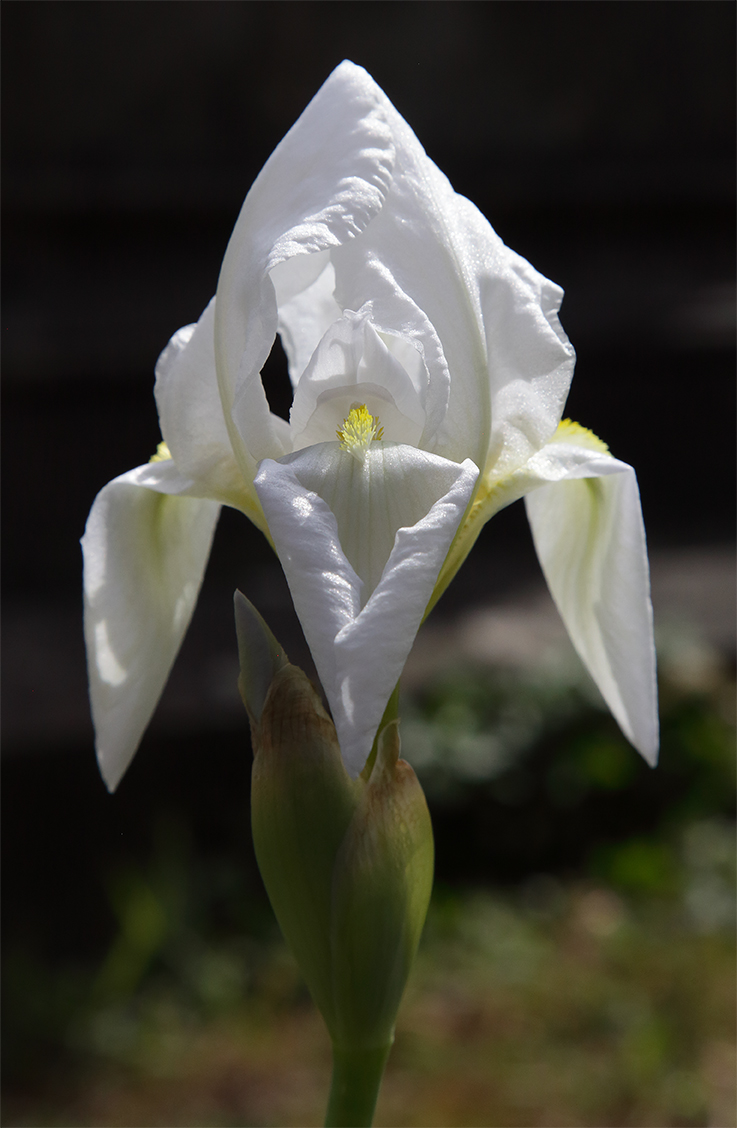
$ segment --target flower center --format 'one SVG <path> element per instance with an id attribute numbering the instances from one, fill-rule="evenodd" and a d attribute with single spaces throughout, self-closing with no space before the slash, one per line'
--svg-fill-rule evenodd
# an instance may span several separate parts
<path id="1" fill-rule="evenodd" d="M 381 440 L 383 435 L 383 428 L 379 424 L 379 419 L 370 413 L 365 404 L 353 403 L 350 408 L 349 413 L 343 422 L 342 428 L 336 431 L 337 436 L 340 440 L 341 448 L 349 452 L 360 459 L 368 448 L 371 442 Z"/>

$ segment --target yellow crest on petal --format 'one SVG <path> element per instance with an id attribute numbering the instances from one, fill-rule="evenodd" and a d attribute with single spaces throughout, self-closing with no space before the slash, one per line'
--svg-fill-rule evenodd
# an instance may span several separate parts
<path id="1" fill-rule="evenodd" d="M 156 452 L 149 460 L 151 463 L 171 460 L 172 457 L 166 442 L 163 441 L 158 444 Z"/>
<path id="2" fill-rule="evenodd" d="M 570 443 L 603 453 L 609 453 L 609 447 L 589 429 L 569 419 L 564 419 L 560 423 L 553 436 L 551 441 Z"/>

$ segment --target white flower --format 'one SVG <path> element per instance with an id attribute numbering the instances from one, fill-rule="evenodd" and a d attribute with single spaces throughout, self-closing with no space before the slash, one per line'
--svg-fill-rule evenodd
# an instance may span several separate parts
<path id="1" fill-rule="evenodd" d="M 653 763 L 657 749 L 655 667 L 646 550 L 635 474 L 587 430 L 561 421 L 575 355 L 556 318 L 563 292 L 505 246 L 475 206 L 455 192 L 383 93 L 362 69 L 345 61 L 333 73 L 267 162 L 244 202 L 224 259 L 216 295 L 198 322 L 177 332 L 158 361 L 155 393 L 165 445 L 155 460 L 110 482 L 96 497 L 85 532 L 85 626 L 92 707 L 101 772 L 113 788 L 129 764 L 165 683 L 194 608 L 221 503 L 240 509 L 265 533 L 279 554 L 334 717 L 344 759 L 351 775 L 360 772 L 423 616 L 453 576 L 488 517 L 524 494 L 540 561 L 572 639 L 629 740 Z M 260 375 L 278 330 L 287 353 L 294 394 L 289 423 L 270 412 Z"/>

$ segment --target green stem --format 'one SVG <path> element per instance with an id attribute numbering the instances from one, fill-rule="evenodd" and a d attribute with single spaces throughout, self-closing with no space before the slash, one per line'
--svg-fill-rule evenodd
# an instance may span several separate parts
<path id="1" fill-rule="evenodd" d="M 346 1049 L 333 1045 L 333 1071 L 331 1088 L 324 1128 L 370 1128 L 372 1121 L 385 1066 L 391 1048 L 391 1044 L 377 1049 Z"/>

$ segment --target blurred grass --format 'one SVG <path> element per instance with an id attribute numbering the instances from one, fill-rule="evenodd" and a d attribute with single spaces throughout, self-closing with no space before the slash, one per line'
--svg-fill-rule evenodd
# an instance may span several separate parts
<path id="1" fill-rule="evenodd" d="M 722 663 L 687 678 L 665 657 L 661 690 L 663 743 L 661 767 L 654 773 L 642 764 L 584 686 L 559 675 L 466 669 L 428 684 L 403 707 L 405 752 L 418 767 L 432 807 L 438 845 L 438 879 L 421 952 L 402 1008 L 376 1125 L 729 1126 L 734 1125 L 734 926 L 735 904 L 733 674 Z M 328 1040 L 270 915 L 249 894 L 236 861 L 200 852 L 184 815 L 160 815 L 149 860 L 123 862 L 107 874 L 106 891 L 118 931 L 101 961 L 51 961 L 26 938 L 6 941 L 4 965 L 4 1118 L 6 1126 L 321 1124 L 329 1076 Z"/>

